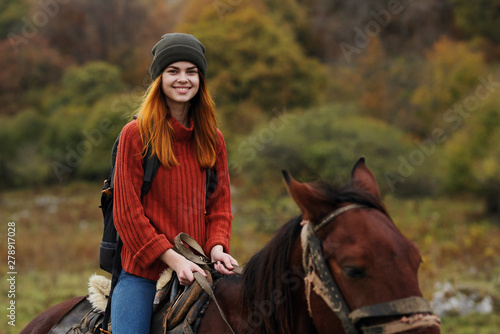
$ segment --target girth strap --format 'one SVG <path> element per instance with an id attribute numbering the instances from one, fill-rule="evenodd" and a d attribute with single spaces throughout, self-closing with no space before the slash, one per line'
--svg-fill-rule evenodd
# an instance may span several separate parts
<path id="1" fill-rule="evenodd" d="M 214 293 L 213 292 L 211 287 L 205 276 L 198 272 L 195 272 L 194 275 L 195 280 L 198 282 L 203 289 L 211 298 L 215 303 L 222 318 L 232 333 L 235 334 L 235 333 L 228 321 L 222 309 L 218 303 L 218 302 Z"/>

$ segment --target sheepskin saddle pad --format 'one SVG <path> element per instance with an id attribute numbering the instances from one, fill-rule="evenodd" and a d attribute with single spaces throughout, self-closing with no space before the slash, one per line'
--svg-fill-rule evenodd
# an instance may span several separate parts
<path id="1" fill-rule="evenodd" d="M 175 273 L 169 268 L 163 272 L 157 283 L 156 289 L 157 289 L 153 305 L 154 312 L 152 322 L 152 328 L 161 328 L 163 333 L 177 333 L 180 328 L 193 325 L 197 319 L 203 308 L 207 306 L 209 297 L 197 281 L 187 287 L 181 287 Z M 92 275 L 89 280 L 89 285 L 87 298 L 91 304 L 94 311 L 100 313 L 105 311 L 111 286 L 111 280 L 104 276 L 98 275 Z M 211 274 L 207 269 L 207 279 L 210 285 L 213 286 L 213 282 Z"/>
<path id="2" fill-rule="evenodd" d="M 88 295 L 87 298 L 90 302 L 95 310 L 99 312 L 105 312 L 111 287 L 111 280 L 105 276 L 94 274 L 89 279 Z M 166 297 L 166 293 L 165 288 L 169 286 L 169 284 L 172 280 L 172 270 L 165 270 L 161 276 L 157 283 L 157 293 L 155 297 L 154 306 L 155 310 L 160 302 L 163 302 Z"/>

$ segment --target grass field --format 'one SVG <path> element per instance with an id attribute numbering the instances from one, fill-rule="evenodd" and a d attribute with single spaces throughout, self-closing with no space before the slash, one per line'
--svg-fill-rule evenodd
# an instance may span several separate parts
<path id="1" fill-rule="evenodd" d="M 4 259 L 1 263 L 1 277 L 5 277 L 0 284 L 0 302 L 3 312 L 0 324 L 0 333 L 17 333 L 36 315 L 51 305 L 76 295 L 86 295 L 88 277 L 94 273 L 105 274 L 98 267 L 98 250 L 101 236 L 102 216 L 99 207 L 99 186 L 80 183 L 37 190 L 22 190 L 3 192 L 0 196 L 0 214 L 2 227 L 0 231 L 0 247 Z M 464 315 L 452 312 L 443 317 L 443 333 L 470 334 L 494 334 L 500 326 L 500 227 L 481 217 L 481 203 L 475 200 L 461 199 L 433 199 L 403 200 L 387 197 L 385 202 L 395 222 L 407 237 L 419 246 L 424 259 L 420 272 L 420 283 L 425 296 L 431 300 L 438 284 L 450 283 L 456 290 L 455 294 L 467 294 L 477 296 L 490 296 L 493 301 L 493 312 L 488 314 L 471 313 Z M 232 254 L 243 264 L 270 239 L 270 235 L 259 231 L 257 225 L 249 223 L 251 217 L 240 218 L 235 214 L 232 242 Z M 15 266 L 15 297 L 11 296 L 12 288 L 6 274 L 11 271 L 7 266 L 9 221 L 15 224 L 14 248 Z M 15 326 L 9 325 L 9 312 L 6 308 L 13 299 L 15 303 Z M 276 217 L 268 217 L 283 223 L 282 217 L 293 213 L 279 212 Z M 237 197 L 234 202 L 237 207 L 240 202 Z"/>

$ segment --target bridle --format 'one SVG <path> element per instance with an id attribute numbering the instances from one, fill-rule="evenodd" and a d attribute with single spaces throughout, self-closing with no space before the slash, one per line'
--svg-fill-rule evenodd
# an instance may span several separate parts
<path id="1" fill-rule="evenodd" d="M 434 326 L 440 327 L 440 319 L 434 315 L 429 302 L 424 298 L 415 296 L 383 303 L 361 307 L 351 312 L 342 295 L 335 280 L 329 270 L 322 249 L 321 242 L 316 233 L 346 211 L 359 208 L 366 208 L 367 206 L 359 204 L 349 204 L 336 210 L 323 219 L 318 225 L 314 226 L 308 222 L 304 224 L 301 234 L 301 239 L 303 250 L 303 256 L 302 263 L 305 273 L 306 296 L 310 315 L 312 316 L 310 301 L 311 288 L 321 297 L 342 322 L 346 334 L 357 334 L 362 333 L 366 334 L 399 333 L 413 329 Z M 400 319 L 376 325 L 359 327 L 362 320 L 398 316 Z"/>

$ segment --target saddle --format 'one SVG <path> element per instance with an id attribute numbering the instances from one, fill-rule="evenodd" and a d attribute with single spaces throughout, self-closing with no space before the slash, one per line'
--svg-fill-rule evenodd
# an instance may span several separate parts
<path id="1" fill-rule="evenodd" d="M 199 265 L 205 272 L 207 276 L 205 277 L 199 273 L 194 273 L 195 282 L 188 287 L 181 287 L 177 279 L 170 279 L 166 285 L 162 288 L 162 279 L 159 280 L 157 286 L 157 293 L 155 297 L 154 310 L 155 310 L 152 321 L 152 329 L 160 325 L 160 322 L 165 334 L 195 333 L 203 314 L 209 302 L 208 296 L 214 301 L 223 319 L 233 334 L 234 333 L 217 301 L 213 291 L 216 288 L 214 284 L 223 276 L 217 272 L 199 244 L 188 235 L 184 233 L 180 233 L 174 240 L 175 245 L 174 250 L 189 260 Z M 170 268 L 171 276 L 175 278 L 175 273 Z M 165 295 L 169 295 L 168 304 L 166 301 Z M 241 273 L 239 266 L 235 271 Z M 197 251 L 196 255 L 192 250 Z M 165 274 L 161 276 L 169 276 Z"/>
<path id="2" fill-rule="evenodd" d="M 174 272 L 172 278 L 164 287 L 158 290 L 155 299 L 153 306 L 152 329 L 156 329 L 160 328 L 163 333 L 167 334 L 196 333 L 199 322 L 197 322 L 198 318 L 202 316 L 209 302 L 209 295 L 200 284 L 198 281 L 187 287 L 181 286 Z M 223 277 L 219 274 L 208 270 L 204 272 L 208 275 L 205 282 L 210 291 L 215 288 L 214 282 Z"/>
<path id="3" fill-rule="evenodd" d="M 151 326 L 151 332 L 169 334 L 192 334 L 196 333 L 202 317 L 211 299 L 215 302 L 222 317 L 233 333 L 234 333 L 220 308 L 213 292 L 218 281 L 224 276 L 217 272 L 197 242 L 184 232 L 176 236 L 174 250 L 202 267 L 208 277 L 205 277 L 199 273 L 195 273 L 195 282 L 187 287 L 181 286 L 174 271 L 169 267 L 161 276 L 157 284 L 157 291 L 153 305 L 153 314 Z M 81 300 L 72 310 L 62 317 L 48 334 L 79 333 L 102 334 L 99 329 L 104 317 L 110 285 L 110 280 L 104 276 L 94 275 L 89 279 L 89 295 Z M 197 255 L 183 243 L 188 245 L 198 253 Z M 241 273 L 239 266 L 235 271 Z M 107 328 L 111 332 L 111 325 Z"/>

